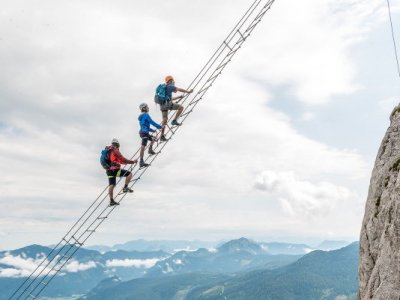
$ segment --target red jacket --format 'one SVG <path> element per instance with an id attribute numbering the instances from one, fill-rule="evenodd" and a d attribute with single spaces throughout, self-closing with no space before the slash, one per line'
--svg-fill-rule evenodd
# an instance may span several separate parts
<path id="1" fill-rule="evenodd" d="M 121 166 L 121 164 L 126 164 L 135 163 L 135 161 L 129 160 L 127 159 L 122 155 L 117 147 L 110 145 L 112 146 L 108 146 L 107 149 L 112 149 L 111 153 L 110 154 L 111 165 L 110 170 L 119 170 Z"/>

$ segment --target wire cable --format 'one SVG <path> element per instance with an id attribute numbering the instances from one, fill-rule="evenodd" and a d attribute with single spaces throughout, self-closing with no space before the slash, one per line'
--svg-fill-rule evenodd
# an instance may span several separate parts
<path id="1" fill-rule="evenodd" d="M 391 8 L 389 0 L 387 0 L 387 4 L 389 17 L 391 29 L 392 39 L 393 41 L 394 51 L 397 67 L 397 72 L 400 79 L 400 68 L 396 43 L 395 37 L 393 24 L 392 19 Z"/>

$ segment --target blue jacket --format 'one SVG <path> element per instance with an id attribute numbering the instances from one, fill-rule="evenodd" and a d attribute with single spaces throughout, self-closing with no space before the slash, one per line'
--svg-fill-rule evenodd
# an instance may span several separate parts
<path id="1" fill-rule="evenodd" d="M 140 131 L 141 133 L 145 133 L 154 132 L 155 130 L 150 128 L 150 125 L 152 125 L 157 128 L 160 129 L 161 127 L 160 125 L 152 120 L 150 116 L 147 112 L 143 112 L 138 118 L 140 126 Z"/>

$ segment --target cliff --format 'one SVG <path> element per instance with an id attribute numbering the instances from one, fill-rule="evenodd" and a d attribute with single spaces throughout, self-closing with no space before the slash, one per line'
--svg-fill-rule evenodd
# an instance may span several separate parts
<path id="1" fill-rule="evenodd" d="M 390 125 L 384 137 L 378 152 L 371 178 L 360 238 L 359 275 L 359 299 L 363 300 L 367 299 L 396 300 L 400 299 L 400 216 L 400 123 L 400 104 L 392 112 L 390 118 Z"/>

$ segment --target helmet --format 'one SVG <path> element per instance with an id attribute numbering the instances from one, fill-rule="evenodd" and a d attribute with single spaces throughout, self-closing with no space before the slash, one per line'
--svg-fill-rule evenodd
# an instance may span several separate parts
<path id="1" fill-rule="evenodd" d="M 139 105 L 139 108 L 142 112 L 144 108 L 148 107 L 147 103 L 142 103 Z"/>
<path id="2" fill-rule="evenodd" d="M 116 146 L 119 147 L 120 145 L 119 141 L 115 138 L 113 138 L 111 142 L 111 144 Z"/>
<path id="3" fill-rule="evenodd" d="M 171 80 L 175 80 L 174 79 L 171 75 L 167 75 L 165 78 L 165 82 L 167 83 Z"/>

